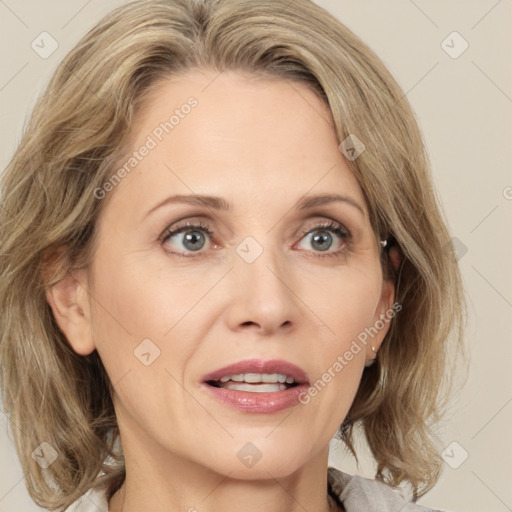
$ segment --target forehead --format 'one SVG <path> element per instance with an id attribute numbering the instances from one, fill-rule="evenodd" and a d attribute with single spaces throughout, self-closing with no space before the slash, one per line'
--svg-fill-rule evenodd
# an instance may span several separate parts
<path id="1" fill-rule="evenodd" d="M 200 193 L 222 196 L 230 195 L 229 202 L 245 204 L 259 200 L 262 206 L 289 198 L 294 202 L 305 193 L 349 193 L 364 206 L 364 198 L 358 183 L 339 150 L 330 109 L 308 86 L 300 82 L 230 71 L 221 73 L 193 71 L 160 82 L 147 93 L 135 116 L 130 135 L 130 152 L 140 153 L 125 167 L 129 172 L 115 192 L 120 197 L 137 191 L 136 197 L 131 197 L 132 207 L 137 207 L 140 201 L 157 200 L 170 193 Z M 128 163 L 130 155 L 120 165 Z"/>

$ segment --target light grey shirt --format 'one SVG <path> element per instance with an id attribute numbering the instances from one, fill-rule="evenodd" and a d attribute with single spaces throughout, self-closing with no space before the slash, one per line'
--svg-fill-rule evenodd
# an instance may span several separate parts
<path id="1" fill-rule="evenodd" d="M 328 467 L 328 475 L 329 493 L 335 496 L 343 506 L 346 512 L 443 512 L 438 510 L 427 508 L 407 501 L 391 488 L 382 482 L 358 476 L 349 475 L 333 467 Z M 108 512 L 108 505 L 105 488 L 92 488 L 68 508 L 66 512 Z"/>
<path id="2" fill-rule="evenodd" d="M 328 478 L 329 486 L 342 504 L 346 512 L 442 512 L 442 511 L 424 507 L 414 503 L 408 502 L 389 486 L 379 481 L 355 475 L 350 475 L 330 466 L 328 472 Z"/>

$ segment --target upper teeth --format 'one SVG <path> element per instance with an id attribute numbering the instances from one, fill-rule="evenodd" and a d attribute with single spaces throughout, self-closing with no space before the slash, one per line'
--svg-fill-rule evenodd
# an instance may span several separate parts
<path id="1" fill-rule="evenodd" d="M 264 383 L 284 383 L 291 384 L 295 382 L 293 377 L 290 377 L 284 374 L 275 373 L 273 374 L 245 373 L 247 374 L 238 374 L 227 376 L 222 377 L 219 382 L 223 383 L 229 381 L 253 383 L 263 382 Z"/>

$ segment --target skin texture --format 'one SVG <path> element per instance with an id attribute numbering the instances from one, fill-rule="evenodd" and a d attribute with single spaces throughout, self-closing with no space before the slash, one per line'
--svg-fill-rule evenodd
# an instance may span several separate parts
<path id="1" fill-rule="evenodd" d="M 200 382 L 205 374 L 243 359 L 285 359 L 304 369 L 312 383 L 331 367 L 365 328 L 373 325 L 393 304 L 393 283 L 383 280 L 377 244 L 370 225 L 363 193 L 339 150 L 329 110 L 305 85 L 233 72 L 218 74 L 195 71 L 161 83 L 150 96 L 133 123 L 133 151 L 143 145 L 154 129 L 192 96 L 199 102 L 113 190 L 98 222 L 99 238 L 92 267 L 49 288 L 47 296 L 58 323 L 75 351 L 82 355 L 97 350 L 116 389 L 114 400 L 128 472 L 125 484 L 111 501 L 109 510 L 129 512 L 145 510 L 253 511 L 330 510 L 326 491 L 329 442 L 344 419 L 355 396 L 365 364 L 376 356 L 368 344 L 308 403 L 271 414 L 253 414 L 237 410 L 211 398 Z M 217 211 L 201 206 L 172 203 L 145 214 L 173 194 L 203 194 L 219 196 L 232 203 L 232 211 Z M 207 224 L 212 230 L 199 251 L 190 251 L 182 233 L 159 242 L 167 227 L 175 228 L 186 222 Z M 361 205 L 365 215 L 349 203 L 337 202 L 298 212 L 293 206 L 302 196 L 322 193 L 347 195 Z M 322 231 L 321 223 L 331 220 L 351 231 L 349 243 L 332 231 L 324 252 L 299 230 Z M 248 264 L 235 250 L 248 235 L 264 250 L 254 262 Z M 143 339 L 150 339 L 161 353 L 148 367 L 133 354 Z M 262 458 L 249 469 L 236 454 L 249 442 L 258 448 Z M 389 321 L 370 342 L 377 351 L 389 327 Z"/>

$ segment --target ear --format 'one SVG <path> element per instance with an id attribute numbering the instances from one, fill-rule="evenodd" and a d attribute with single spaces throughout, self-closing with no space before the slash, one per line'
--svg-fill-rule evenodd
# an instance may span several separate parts
<path id="1" fill-rule="evenodd" d="M 381 296 L 377 307 L 375 313 L 372 326 L 366 330 L 370 333 L 367 339 L 366 352 L 366 364 L 369 365 L 377 358 L 377 353 L 390 327 L 391 320 L 395 315 L 394 302 L 394 295 L 395 289 L 393 280 L 383 280 Z"/>
<path id="2" fill-rule="evenodd" d="M 75 272 L 74 276 L 69 273 L 62 279 L 53 285 L 46 287 L 46 298 L 53 312 L 54 317 L 59 327 L 66 337 L 69 343 L 75 352 L 81 355 L 87 355 L 94 351 L 96 347 L 93 339 L 91 324 L 89 295 L 85 286 L 87 282 L 85 271 Z"/>

